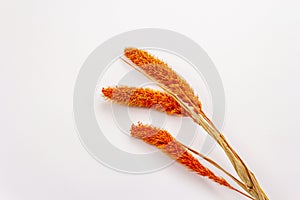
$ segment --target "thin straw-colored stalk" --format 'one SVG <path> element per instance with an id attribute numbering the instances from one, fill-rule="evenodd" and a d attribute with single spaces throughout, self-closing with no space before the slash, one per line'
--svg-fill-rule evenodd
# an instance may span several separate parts
<path id="1" fill-rule="evenodd" d="M 260 186 L 253 173 L 248 168 L 232 147 L 231 147 L 222 134 L 201 110 L 201 103 L 196 103 L 200 101 L 195 99 L 195 95 L 191 88 L 183 78 L 181 77 L 166 64 L 145 51 L 134 48 L 125 48 L 124 54 L 127 58 L 123 58 L 121 59 L 142 73 L 151 80 L 155 82 L 178 102 L 194 121 L 204 128 L 208 134 L 215 139 L 222 148 L 226 154 L 238 175 L 246 186 L 246 191 L 258 200 L 268 200 L 268 198 Z"/>
<path id="2" fill-rule="evenodd" d="M 225 179 L 217 176 L 210 170 L 201 164 L 198 159 L 197 159 L 191 154 L 188 151 L 183 145 L 174 138 L 173 138 L 171 134 L 165 130 L 158 129 L 152 126 L 144 125 L 138 122 L 138 125 L 132 125 L 131 130 L 131 135 L 137 138 L 142 140 L 147 143 L 157 147 L 173 159 L 189 168 L 191 170 L 202 176 L 207 177 L 217 183 L 238 192 L 251 199 L 253 198 L 230 185 Z"/>
<path id="3" fill-rule="evenodd" d="M 118 103 L 124 105 L 154 109 L 158 111 L 165 112 L 170 115 L 187 116 L 186 112 L 173 97 L 164 92 L 147 88 L 141 88 L 121 86 L 115 87 L 102 88 L 102 92 L 104 96 L 108 99 L 112 100 L 113 102 Z"/>
<path id="4" fill-rule="evenodd" d="M 223 168 L 217 163 L 211 159 L 207 157 L 193 149 L 183 144 L 182 144 L 186 149 L 202 158 L 206 161 L 213 165 L 213 166 L 217 168 L 227 175 L 228 176 L 234 181 L 241 187 L 246 191 L 247 191 L 245 184 L 241 182 L 241 181 L 236 178 L 231 174 Z"/>

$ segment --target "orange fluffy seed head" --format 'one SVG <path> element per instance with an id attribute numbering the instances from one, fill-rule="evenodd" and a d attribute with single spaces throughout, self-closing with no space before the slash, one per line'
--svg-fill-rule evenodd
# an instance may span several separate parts
<path id="1" fill-rule="evenodd" d="M 196 113 L 201 113 L 201 104 L 197 96 L 187 82 L 181 77 L 164 62 L 145 51 L 135 48 L 126 48 L 124 51 L 124 55 L 144 73 L 149 77 L 157 82 L 170 92 L 176 94 L 182 101 L 188 105 L 193 108 Z"/>
<path id="2" fill-rule="evenodd" d="M 207 168 L 202 165 L 195 157 L 188 152 L 184 146 L 173 138 L 170 133 L 165 130 L 158 129 L 152 126 L 144 125 L 138 122 L 138 125 L 132 125 L 131 130 L 131 134 L 135 137 L 140 139 L 147 143 L 155 146 L 160 149 L 169 156 L 187 167 L 191 170 L 202 176 L 205 176 L 214 181 L 218 183 L 231 189 L 233 188 L 226 180 L 217 176 L 211 171 Z"/>
<path id="3" fill-rule="evenodd" d="M 164 92 L 147 88 L 140 88 L 132 87 L 120 86 L 118 87 L 114 87 L 102 88 L 102 92 L 105 97 L 117 103 L 124 105 L 139 107 L 147 108 L 151 108 L 161 112 L 166 112 L 167 114 L 183 116 L 188 116 L 187 112 L 183 110 L 177 101 L 171 96 Z"/>
<path id="4" fill-rule="evenodd" d="M 166 131 L 161 130 L 151 126 L 147 126 L 140 123 L 139 122 L 137 126 L 133 124 L 131 127 L 131 135 L 139 139 L 141 139 L 145 142 L 149 144 L 153 145 L 159 148 L 163 148 L 175 139 Z"/>

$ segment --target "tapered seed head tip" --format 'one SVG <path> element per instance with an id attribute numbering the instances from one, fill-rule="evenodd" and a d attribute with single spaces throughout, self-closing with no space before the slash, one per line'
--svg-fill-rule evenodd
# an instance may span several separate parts
<path id="1" fill-rule="evenodd" d="M 159 147 L 165 146 L 175 139 L 171 136 L 171 134 L 164 130 L 161 130 L 152 126 L 146 125 L 141 124 L 140 122 L 136 125 L 133 124 L 131 127 L 131 135 L 139 139 L 141 139 L 148 143 L 149 144 Z"/>
<path id="2" fill-rule="evenodd" d="M 110 99 L 112 98 L 113 92 L 113 88 L 107 87 L 109 88 L 102 88 L 102 92 L 104 96 Z"/>
<path id="3" fill-rule="evenodd" d="M 126 47 L 124 50 L 124 54 L 127 56 L 128 55 L 136 52 L 137 50 L 138 52 L 138 49 L 134 47 Z"/>
<path id="4" fill-rule="evenodd" d="M 141 139 L 143 138 L 144 135 L 145 137 L 145 132 L 142 127 L 146 126 L 144 125 L 140 122 L 139 121 L 137 125 L 133 124 L 132 125 L 130 131 L 131 135 L 134 137 Z"/>

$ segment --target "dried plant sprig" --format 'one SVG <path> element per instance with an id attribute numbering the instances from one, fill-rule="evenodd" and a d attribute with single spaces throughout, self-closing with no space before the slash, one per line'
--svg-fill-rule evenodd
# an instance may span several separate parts
<path id="1" fill-rule="evenodd" d="M 173 97 L 164 92 L 147 88 L 141 88 L 122 86 L 118 86 L 114 87 L 102 88 L 102 92 L 104 96 L 108 99 L 114 101 L 112 102 L 118 103 L 123 105 L 140 107 L 147 108 L 152 108 L 159 111 L 164 112 L 168 114 L 182 116 L 187 116 L 187 113 L 184 111 Z M 244 189 L 246 189 L 246 186 L 232 175 L 215 162 L 209 158 L 183 144 L 182 144 L 186 149 L 199 156 L 217 168 L 222 171 L 238 184 L 238 185 Z"/>
<path id="2" fill-rule="evenodd" d="M 102 88 L 102 92 L 105 97 L 111 100 L 116 103 L 129 106 L 141 107 L 146 108 L 151 108 L 172 115 L 184 116 L 188 116 L 188 114 L 179 104 L 173 97 L 164 92 L 147 88 L 141 88 L 121 86 Z"/>
<path id="3" fill-rule="evenodd" d="M 191 170 L 202 176 L 207 177 L 217 183 L 238 192 L 251 199 L 253 198 L 230 185 L 225 179 L 217 176 L 210 170 L 201 164 L 198 159 L 197 159 L 191 154 L 188 151 L 183 145 L 174 138 L 173 138 L 171 134 L 165 130 L 162 130 L 148 125 L 144 125 L 139 122 L 138 125 L 132 125 L 131 130 L 131 135 L 137 138 L 142 140 L 147 143 L 157 147 L 173 159 L 180 163 L 184 165 Z"/>
<path id="4" fill-rule="evenodd" d="M 167 114 L 185 116 L 182 112 L 181 108 L 174 98 L 163 92 L 146 88 L 141 88 L 121 86 L 102 88 L 102 92 L 104 96 L 108 99 L 112 100 L 113 102 L 118 103 L 123 105 L 140 107 L 147 108 L 153 108 L 159 111 L 166 112 Z M 222 171 L 238 184 L 241 188 L 245 189 L 245 185 L 224 169 L 214 161 L 198 152 L 183 144 L 182 144 L 186 149 L 199 156 L 217 168 Z M 157 107 L 156 104 L 160 104 Z"/>
<path id="5" fill-rule="evenodd" d="M 183 78 L 181 77 L 166 64 L 157 58 L 142 50 L 134 48 L 126 48 L 123 53 L 128 59 L 121 59 L 142 73 L 151 80 L 155 82 L 178 102 L 194 121 L 204 128 L 208 134 L 213 137 L 222 148 L 226 154 L 238 175 L 246 186 L 246 191 L 256 199 L 261 200 L 268 200 L 268 198 L 260 186 L 253 173 L 248 168 L 232 147 L 231 147 L 222 134 L 201 110 L 201 104 L 194 94 L 191 88 Z"/>

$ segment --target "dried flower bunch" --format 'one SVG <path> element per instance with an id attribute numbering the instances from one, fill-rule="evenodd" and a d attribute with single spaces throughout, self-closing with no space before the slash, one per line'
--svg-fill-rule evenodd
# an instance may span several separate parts
<path id="1" fill-rule="evenodd" d="M 204 113 L 201 108 L 201 103 L 198 97 L 186 81 L 173 70 L 166 63 L 151 55 L 146 51 L 134 48 L 127 48 L 123 51 L 125 56 L 122 60 L 139 71 L 162 88 L 164 92 L 144 88 L 126 87 L 111 87 L 102 89 L 103 95 L 114 102 L 125 105 L 138 107 L 151 108 L 169 114 L 181 116 L 190 117 L 206 131 L 220 146 L 224 151 L 232 164 L 240 179 L 239 180 L 225 170 L 215 162 L 192 149 L 178 142 L 166 131 L 139 123 L 138 125 L 132 125 L 131 134 L 135 137 L 141 139 L 147 143 L 155 146 L 171 157 L 200 175 L 205 176 L 252 199 L 263 200 L 268 200 L 268 198 L 260 186 L 255 177 L 242 160 L 229 144 L 225 138 Z M 215 174 L 205 167 L 195 158 L 190 153 L 198 155 L 223 172 L 227 175 L 249 194 L 249 195 L 243 193 L 231 186 L 225 179 L 217 177 Z"/>

